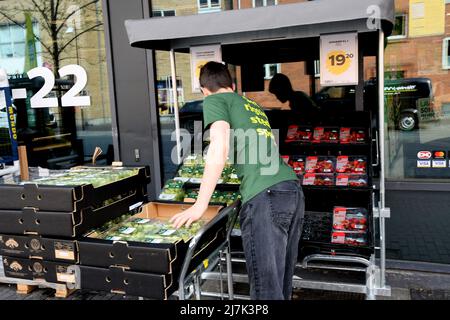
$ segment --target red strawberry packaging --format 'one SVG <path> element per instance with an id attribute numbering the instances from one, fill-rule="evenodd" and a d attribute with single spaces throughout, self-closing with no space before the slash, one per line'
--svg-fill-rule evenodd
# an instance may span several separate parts
<path id="1" fill-rule="evenodd" d="M 358 143 L 363 143 L 367 142 L 367 138 L 366 131 L 365 129 L 359 128 L 342 127 L 341 129 L 340 127 L 340 137 L 339 139 L 341 144 Z"/>
<path id="2" fill-rule="evenodd" d="M 368 179 L 367 175 L 344 174 L 343 174 L 338 174 L 336 178 L 336 186 L 357 187 L 363 187 L 368 186 Z"/>
<path id="3" fill-rule="evenodd" d="M 285 141 L 287 142 L 294 141 L 298 140 L 298 133 L 297 135 L 298 130 L 298 126 L 296 125 L 290 125 L 288 128 L 287 136 Z"/>
<path id="4" fill-rule="evenodd" d="M 333 230 L 338 231 L 363 231 L 367 230 L 367 210 L 363 208 L 334 207 L 333 214 Z"/>
<path id="5" fill-rule="evenodd" d="M 337 159 L 336 168 L 336 172 L 338 173 L 361 174 L 366 174 L 367 172 L 367 158 L 362 156 L 338 156 Z"/>
<path id="6" fill-rule="evenodd" d="M 302 142 L 311 142 L 313 135 L 313 131 L 311 127 L 299 127 L 297 133 L 297 139 Z"/>
<path id="7" fill-rule="evenodd" d="M 320 127 L 316 127 L 314 130 L 313 137 L 313 142 L 316 143 L 338 143 L 339 141 L 339 128 Z"/>
<path id="8" fill-rule="evenodd" d="M 297 175 L 304 174 L 305 172 L 305 157 L 301 156 L 291 156 L 289 161 L 288 163 L 293 169 Z"/>
<path id="9" fill-rule="evenodd" d="M 323 137 L 322 142 L 329 143 L 338 143 L 339 141 L 339 128 L 325 128 Z"/>
<path id="10" fill-rule="evenodd" d="M 342 244 L 344 244 L 354 246 L 362 246 L 367 245 L 367 233 L 363 231 L 362 232 L 358 231 L 333 231 L 331 239 L 331 243 Z"/>
<path id="11" fill-rule="evenodd" d="M 310 173 L 306 173 L 303 177 L 302 185 L 306 186 L 310 185 L 317 186 L 333 186 L 335 182 L 334 181 L 334 175 L 332 174 L 322 174 Z"/>
<path id="12" fill-rule="evenodd" d="M 335 168 L 336 158 L 332 157 L 320 156 L 311 156 L 306 158 L 306 166 L 305 171 L 308 173 L 324 173 L 328 174 L 333 173 L 335 172 Z"/>

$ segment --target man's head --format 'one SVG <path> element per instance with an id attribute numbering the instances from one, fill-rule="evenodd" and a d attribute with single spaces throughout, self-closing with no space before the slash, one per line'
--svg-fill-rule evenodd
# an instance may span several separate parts
<path id="1" fill-rule="evenodd" d="M 203 66 L 200 71 L 200 75 L 199 79 L 200 81 L 200 85 L 204 94 L 207 95 L 215 93 L 221 89 L 234 89 L 233 81 L 227 66 L 221 63 L 217 62 L 210 61 Z"/>
<path id="2" fill-rule="evenodd" d="M 283 103 L 284 103 L 290 99 L 288 98 L 292 95 L 293 89 L 291 83 L 289 79 L 286 75 L 280 73 L 276 73 L 273 77 L 270 82 L 269 87 L 269 92 L 273 94 L 277 97 L 277 99 Z"/>

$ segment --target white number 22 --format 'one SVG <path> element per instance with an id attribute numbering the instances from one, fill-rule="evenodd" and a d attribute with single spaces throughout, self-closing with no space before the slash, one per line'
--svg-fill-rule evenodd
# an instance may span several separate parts
<path id="1" fill-rule="evenodd" d="M 61 97 L 61 104 L 63 107 L 86 106 L 91 106 L 91 101 L 89 96 L 77 96 L 83 90 L 87 83 L 87 73 L 81 66 L 72 64 L 62 67 L 58 72 L 61 78 L 70 75 L 75 75 L 76 81 L 72 88 Z M 58 102 L 57 98 L 45 98 L 52 90 L 55 84 L 55 78 L 50 69 L 43 67 L 38 67 L 28 71 L 28 77 L 31 79 L 38 77 L 42 77 L 44 80 L 44 85 L 30 100 L 31 108 L 41 108 L 58 107 Z"/>

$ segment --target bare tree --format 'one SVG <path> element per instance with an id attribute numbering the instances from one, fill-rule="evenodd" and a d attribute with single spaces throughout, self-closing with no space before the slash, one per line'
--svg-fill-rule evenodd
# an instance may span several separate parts
<path id="1" fill-rule="evenodd" d="M 58 72 L 61 66 L 61 62 L 74 54 L 71 51 L 73 45 L 78 42 L 79 38 L 89 32 L 99 30 L 103 23 L 99 18 L 92 21 L 86 18 L 83 27 L 75 28 L 73 35 L 68 36 L 67 30 L 70 24 L 74 24 L 74 19 L 88 12 L 93 12 L 97 13 L 100 0 L 78 0 L 76 6 L 72 0 L 27 0 L 15 5 L 11 5 L 12 1 L 1 1 L 7 5 L 0 5 L 0 19 L 5 20 L 24 29 L 25 29 L 24 19 L 19 19 L 24 12 L 30 12 L 34 18 L 39 21 L 41 30 L 48 36 L 47 39 L 42 36 L 34 35 L 35 40 L 41 44 L 44 53 L 50 57 L 53 65 L 53 71 L 57 79 L 59 77 Z M 71 138 L 76 139 L 76 131 L 75 112 L 74 108 L 67 108 L 61 108 L 62 124 L 62 130 L 72 133 Z M 60 102 L 61 97 L 61 88 L 58 84 L 57 91 L 57 97 Z"/>
<path id="2" fill-rule="evenodd" d="M 17 19 L 17 14 L 18 10 L 32 12 L 34 17 L 40 21 L 42 30 L 48 34 L 50 41 L 44 41 L 41 36 L 34 35 L 35 39 L 40 43 L 44 51 L 51 57 L 54 68 L 55 76 L 59 69 L 63 53 L 80 37 L 85 34 L 92 31 L 97 31 L 103 24 L 100 20 L 86 25 L 82 30 L 77 30 L 72 37 L 65 39 L 64 35 L 67 28 L 67 23 L 77 15 L 81 14 L 85 11 L 99 4 L 100 0 L 92 0 L 78 1 L 79 5 L 75 6 L 68 6 L 69 0 L 29 0 L 27 5 L 22 4 L 20 7 L 10 8 L 4 8 L 0 7 L 0 17 L 2 17 L 12 24 L 25 28 L 23 21 Z"/>

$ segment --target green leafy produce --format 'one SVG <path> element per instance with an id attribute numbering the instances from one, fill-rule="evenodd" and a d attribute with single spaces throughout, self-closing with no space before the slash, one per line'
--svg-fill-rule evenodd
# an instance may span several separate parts
<path id="1" fill-rule="evenodd" d="M 229 172 L 229 174 L 227 179 L 227 183 L 232 184 L 240 184 L 241 182 L 234 168 Z"/>
<path id="2" fill-rule="evenodd" d="M 205 160 L 202 154 L 193 154 L 186 157 L 183 162 L 183 166 L 193 167 L 198 166 L 204 166 L 205 164 Z"/>
<path id="3" fill-rule="evenodd" d="M 183 201 L 185 195 L 183 187 L 184 183 L 182 181 L 172 180 L 168 180 L 163 189 L 159 197 L 160 200 Z"/>
<path id="4" fill-rule="evenodd" d="M 185 226 L 179 229 L 174 229 L 170 223 L 161 220 L 153 219 L 132 218 L 126 220 L 112 226 L 105 230 L 102 226 L 102 231 L 96 232 L 93 237 L 101 239 L 117 241 L 119 240 L 152 243 L 173 243 L 182 240 L 187 241 L 195 235 L 201 228 L 204 224 L 203 220 L 194 223 L 188 228 Z"/>
<path id="5" fill-rule="evenodd" d="M 121 180 L 138 174 L 138 169 L 117 169 L 95 168 L 75 168 L 61 174 L 33 180 L 32 182 L 42 185 L 51 185 L 72 186 L 92 184 L 95 188 Z"/>

